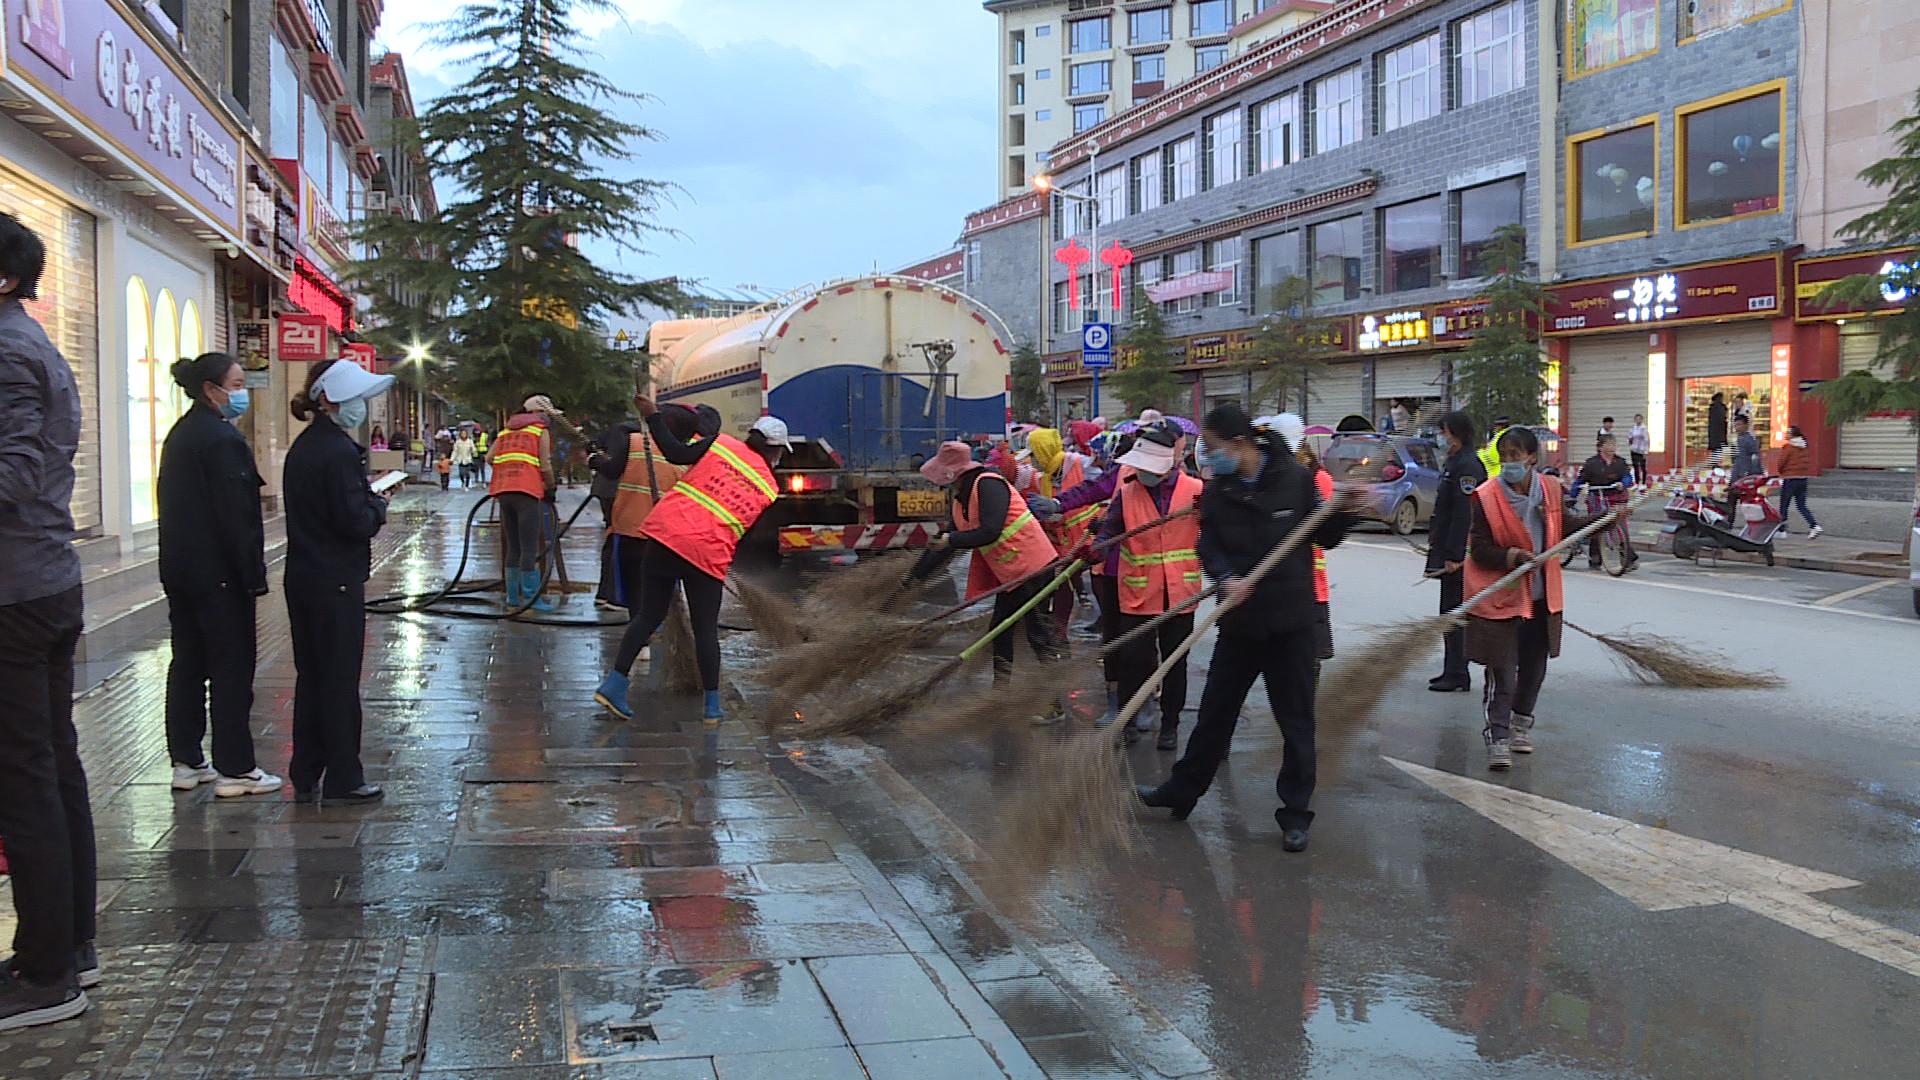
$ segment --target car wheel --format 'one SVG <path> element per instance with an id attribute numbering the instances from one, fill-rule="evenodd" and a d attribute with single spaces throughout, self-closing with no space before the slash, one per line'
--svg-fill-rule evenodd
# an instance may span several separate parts
<path id="1" fill-rule="evenodd" d="M 1414 530 L 1418 516 L 1417 505 L 1413 499 L 1409 498 L 1402 501 L 1395 509 L 1390 519 L 1389 525 L 1395 533 L 1402 536 L 1410 535 Z"/>

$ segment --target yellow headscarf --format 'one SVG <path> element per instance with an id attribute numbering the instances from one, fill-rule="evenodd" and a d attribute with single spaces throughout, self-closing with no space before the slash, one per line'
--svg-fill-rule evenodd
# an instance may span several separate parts
<path id="1" fill-rule="evenodd" d="M 1041 495 L 1051 498 L 1054 494 L 1053 474 L 1064 464 L 1065 455 L 1061 433 L 1057 429 L 1040 428 L 1032 431 L 1028 437 L 1028 446 L 1036 474 L 1035 485 Z"/>

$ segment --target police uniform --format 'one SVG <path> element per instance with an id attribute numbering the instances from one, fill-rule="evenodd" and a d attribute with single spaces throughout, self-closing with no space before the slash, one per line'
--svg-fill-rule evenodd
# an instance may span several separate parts
<path id="1" fill-rule="evenodd" d="M 1462 563 L 1466 560 L 1473 492 L 1489 478 L 1482 457 L 1469 448 L 1464 448 L 1449 457 L 1444 465 L 1429 529 L 1428 571 L 1441 570 L 1446 563 Z M 1429 684 L 1436 690 L 1471 688 L 1471 680 L 1464 648 L 1464 629 L 1456 628 L 1446 633 L 1443 673 Z M 1441 577 L 1440 611 L 1445 614 L 1464 602 L 1464 583 L 1461 573 L 1457 570 Z"/>

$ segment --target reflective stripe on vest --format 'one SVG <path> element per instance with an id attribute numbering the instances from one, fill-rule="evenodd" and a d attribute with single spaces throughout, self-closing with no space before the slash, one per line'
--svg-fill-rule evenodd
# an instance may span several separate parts
<path id="1" fill-rule="evenodd" d="M 1120 544 L 1119 602 L 1123 613 L 1135 615 L 1161 613 L 1199 593 L 1203 574 L 1197 550 L 1199 527 L 1197 518 L 1187 517 L 1150 528 Z M 1147 524 L 1162 516 L 1153 488 L 1122 480 L 1115 496 L 1121 500 L 1122 524 L 1129 531 Z M 1175 485 L 1168 499 L 1168 514 L 1191 508 L 1204 486 L 1196 479 L 1180 473 L 1166 477 L 1161 483 Z"/>
<path id="2" fill-rule="evenodd" d="M 1055 548 L 1028 508 L 1022 495 L 997 472 L 983 469 L 976 476 L 968 499 L 954 501 L 952 509 L 955 527 L 963 532 L 980 526 L 980 488 L 986 483 L 1007 483 L 1009 502 L 1006 523 L 994 541 L 974 551 L 970 560 L 966 598 L 973 599 L 999 585 L 1014 581 L 1048 567 L 1055 559 Z"/>
<path id="3" fill-rule="evenodd" d="M 741 539 L 777 497 L 769 469 L 742 442 L 727 434 L 716 435 L 705 454 L 672 485 L 645 520 L 643 532 L 710 576 L 723 579 Z"/>
<path id="4" fill-rule="evenodd" d="M 546 430 L 545 425 L 537 422 L 503 430 L 494 441 L 495 453 L 492 458 L 493 475 L 489 485 L 490 492 L 496 495 L 512 493 L 526 494 L 536 498 L 545 498 L 546 486 L 539 449 Z"/>
<path id="5" fill-rule="evenodd" d="M 1035 519 L 1030 510 L 1024 510 L 1021 514 L 1007 523 L 995 541 L 980 549 L 996 562 L 1004 564 L 1013 561 L 1020 553 L 1009 544 L 1025 526 L 1033 523 Z"/>

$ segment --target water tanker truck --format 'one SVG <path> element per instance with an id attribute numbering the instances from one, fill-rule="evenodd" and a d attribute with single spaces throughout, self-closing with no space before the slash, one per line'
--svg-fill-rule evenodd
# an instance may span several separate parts
<path id="1" fill-rule="evenodd" d="M 989 309 L 953 289 L 911 278 L 867 276 L 810 288 L 736 317 L 657 321 L 647 332 L 659 402 L 716 408 L 727 431 L 741 436 L 759 416 L 771 414 L 787 422 L 795 446 L 775 474 L 782 494 L 746 541 L 763 556 L 833 555 L 926 545 L 946 511 L 947 495 L 920 476 L 917 468 L 947 439 L 1003 438 L 1009 421 L 1010 355 L 1004 325 Z"/>

